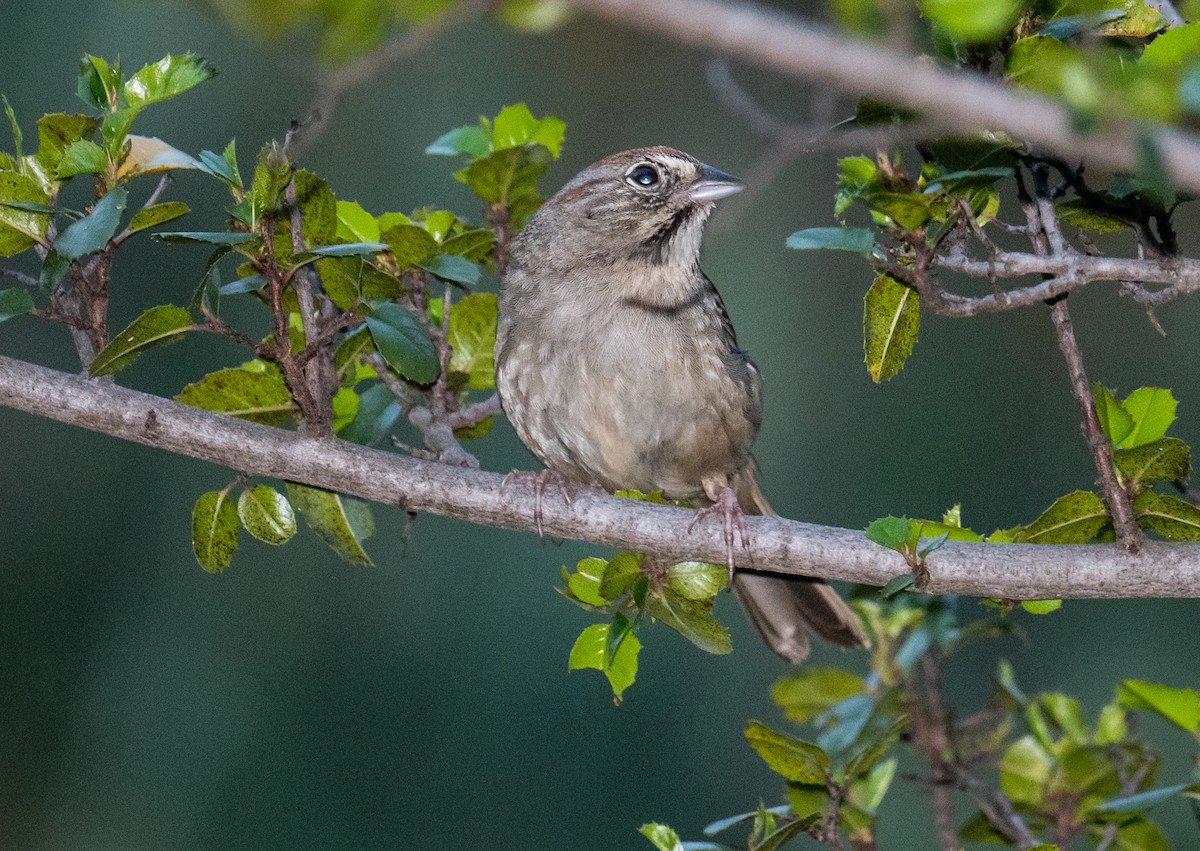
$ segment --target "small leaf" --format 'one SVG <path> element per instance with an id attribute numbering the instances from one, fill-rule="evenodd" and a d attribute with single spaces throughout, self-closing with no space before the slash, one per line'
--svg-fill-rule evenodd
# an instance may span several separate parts
<path id="1" fill-rule="evenodd" d="M 1144 490 L 1133 499 L 1133 509 L 1140 525 L 1148 527 L 1170 541 L 1189 542 L 1200 541 L 1200 509 L 1191 503 L 1171 496 L 1158 494 L 1150 490 Z"/>
<path id="2" fill-rule="evenodd" d="M 684 847 L 675 831 L 666 825 L 655 823 L 643 824 L 638 831 L 650 841 L 660 851 L 684 851 Z"/>
<path id="3" fill-rule="evenodd" d="M 236 159 L 231 159 L 207 150 L 202 150 L 199 155 L 199 161 L 204 170 L 223 181 L 231 187 L 238 190 L 242 189 L 241 179 L 236 167 Z M 230 147 L 235 144 L 231 140 Z M 227 152 L 231 149 L 227 148 Z"/>
<path id="4" fill-rule="evenodd" d="M 745 735 L 749 743 L 759 754 L 772 770 L 793 781 L 812 784 L 822 784 L 826 782 L 829 769 L 829 759 L 824 750 L 814 744 L 782 734 L 757 721 L 751 720 L 745 731 Z"/>
<path id="5" fill-rule="evenodd" d="M 378 243 L 380 239 L 380 228 L 376 219 L 357 202 L 340 200 L 335 203 L 338 223 L 336 236 L 348 242 Z"/>
<path id="6" fill-rule="evenodd" d="M 452 130 L 443 135 L 425 149 L 426 155 L 441 155 L 452 156 L 466 153 L 474 158 L 481 158 L 487 156 L 490 151 L 491 140 L 487 130 L 478 125 L 469 125 Z"/>
<path id="7" fill-rule="evenodd" d="M 118 178 L 127 179 L 137 175 L 177 169 L 205 170 L 203 164 L 186 153 L 157 138 L 134 135 L 128 135 L 124 146 L 125 154 L 118 169 Z"/>
<path id="8" fill-rule="evenodd" d="M 874 247 L 875 231 L 869 228 L 855 227 L 819 227 L 796 231 L 786 239 L 786 247 L 796 250 L 829 249 L 845 250 L 868 255 Z"/>
<path id="9" fill-rule="evenodd" d="M 1195 733 L 1200 725 L 1200 693 L 1192 689 L 1181 689 L 1139 680 L 1125 680 L 1117 688 L 1117 701 L 1120 705 L 1135 709 L 1148 709 L 1156 712 L 1187 731 Z"/>
<path id="10" fill-rule="evenodd" d="M 220 246 L 234 246 L 247 244 L 258 240 L 257 234 L 245 232 L 161 232 L 154 235 L 154 237 L 166 242 L 196 242 Z"/>
<path id="11" fill-rule="evenodd" d="M 999 765 L 1001 790 L 1017 805 L 1038 806 L 1041 802 L 1044 787 L 1050 777 L 1051 765 L 1049 756 L 1031 735 L 1027 735 L 1018 739 L 1005 750 Z"/>
<path id="12" fill-rule="evenodd" d="M 1178 438 L 1164 437 L 1154 441 L 1127 449 L 1116 449 L 1113 454 L 1114 463 L 1117 469 L 1135 488 L 1142 483 L 1161 480 L 1176 481 L 1186 479 L 1190 471 L 1190 447 Z"/>
<path id="13" fill-rule="evenodd" d="M 1019 531 L 1014 537 L 1017 542 L 1049 544 L 1084 543 L 1091 540 L 1110 519 L 1104 501 L 1093 492 L 1079 490 L 1061 497 L 1036 520 Z"/>
<path id="14" fill-rule="evenodd" d="M 257 539 L 269 544 L 276 545 L 285 543 L 295 535 L 297 530 L 296 518 L 290 504 L 284 496 L 272 487 L 265 485 L 259 485 L 242 491 L 237 504 L 237 514 L 244 528 Z"/>
<path id="15" fill-rule="evenodd" d="M 329 491 L 293 482 L 286 482 L 289 502 L 303 517 L 307 525 L 336 553 L 345 560 L 353 564 L 370 566 L 372 563 L 361 543 L 374 533 L 374 521 L 367 504 L 349 497 Z"/>
<path id="16" fill-rule="evenodd" d="M 413 267 L 439 251 L 437 241 L 426 229 L 418 225 L 406 222 L 394 225 L 383 230 L 381 236 L 382 240 L 388 245 L 398 265 L 403 269 Z"/>
<path id="17" fill-rule="evenodd" d="M 191 208 L 184 202 L 172 201 L 154 205 L 144 208 L 134 215 L 127 227 L 127 232 L 131 234 L 175 219 L 189 212 Z"/>
<path id="18" fill-rule="evenodd" d="M 1094 811 L 1107 814 L 1118 813 L 1142 813 L 1163 802 L 1177 796 L 1181 793 L 1192 788 L 1187 784 L 1180 784 L 1171 786 L 1152 789 L 1128 796 L 1112 798 L 1095 806 Z"/>
<path id="19" fill-rule="evenodd" d="M 868 539 L 886 548 L 898 551 L 902 551 L 909 537 L 910 521 L 907 517 L 897 517 L 889 515 L 872 521 L 866 529 L 866 535 Z"/>
<path id="20" fill-rule="evenodd" d="M 1125 14 L 1124 10 L 1116 8 L 1059 17 L 1048 21 L 1036 30 L 1034 34 L 1046 36 L 1060 40 L 1065 40 L 1101 26 L 1112 21 L 1122 18 Z"/>
<path id="21" fill-rule="evenodd" d="M 387 386 L 381 383 L 375 383 L 359 395 L 358 411 L 352 421 L 338 430 L 338 435 L 341 439 L 362 445 L 375 445 L 383 439 L 399 419 L 402 412 L 400 404 Z"/>
<path id="22" fill-rule="evenodd" d="M 146 65 L 125 82 L 123 90 L 127 102 L 132 106 L 140 107 L 174 97 L 215 75 L 216 69 L 202 58 L 190 53 L 176 55 L 168 55 L 156 63 Z"/>
<path id="23" fill-rule="evenodd" d="M 872 770 L 879 761 L 898 741 L 908 726 L 908 716 L 902 715 L 885 728 L 876 732 L 865 741 L 854 755 L 846 762 L 845 773 L 846 778 L 855 778 L 866 774 Z"/>
<path id="24" fill-rule="evenodd" d="M 889 599 L 904 590 L 912 586 L 916 580 L 916 576 L 912 573 L 905 573 L 892 577 L 880 590 L 880 595 Z"/>
<path id="25" fill-rule="evenodd" d="M 573 595 L 579 600 L 592 606 L 603 607 L 612 601 L 601 594 L 601 580 L 607 564 L 603 559 L 592 557 L 581 559 L 577 564 L 575 572 L 569 574 L 567 578 L 568 587 Z"/>
<path id="26" fill-rule="evenodd" d="M 599 585 L 599 594 L 601 598 L 611 601 L 616 599 L 626 592 L 641 575 L 641 566 L 639 556 L 635 553 L 627 551 L 616 554 L 605 566 Z"/>
<path id="27" fill-rule="evenodd" d="M 641 646 L 637 636 L 630 632 L 626 633 L 614 652 L 610 652 L 609 641 L 611 624 L 594 624 L 584 629 L 576 641 L 570 653 L 568 664 L 569 670 L 592 668 L 602 671 L 608 679 L 615 699 L 619 701 L 625 690 L 635 682 L 637 668 L 637 657 Z"/>
<path id="28" fill-rule="evenodd" d="M 54 174 L 60 180 L 82 173 L 96 173 L 103 172 L 107 166 L 108 161 L 106 152 L 98 145 L 88 139 L 80 139 L 72 143 L 67 147 L 57 165 Z"/>
<path id="29" fill-rule="evenodd" d="M 539 120 L 533 116 L 525 103 L 519 103 L 503 108 L 492 123 L 492 151 L 498 151 L 504 149 L 521 147 L 529 143 L 540 144 L 547 148 L 554 158 L 558 158 L 565 131 L 565 123 L 557 117 L 549 116 Z"/>
<path id="30" fill-rule="evenodd" d="M 1014 23 L 1020 4 L 1017 0 L 922 0 L 920 8 L 923 15 L 934 20 L 952 34 L 955 39 L 970 43 L 979 43 L 993 41 L 1006 33 Z"/>
<path id="31" fill-rule="evenodd" d="M 54 249 L 59 255 L 70 260 L 74 260 L 104 248 L 115 232 L 127 201 L 127 193 L 122 187 L 115 187 L 96 203 L 90 214 L 68 226 L 55 238 Z"/>
<path id="32" fill-rule="evenodd" d="M 1132 432 L 1134 425 L 1133 417 L 1116 398 L 1113 392 L 1102 384 L 1097 383 L 1093 385 L 1093 395 L 1100 424 L 1102 429 L 1115 446 L 1120 445 Z"/>
<path id="33" fill-rule="evenodd" d="M 1108 233 L 1121 232 L 1130 228 L 1130 223 L 1108 214 L 1102 214 L 1091 209 L 1086 202 L 1081 199 L 1072 199 L 1056 205 L 1056 211 L 1062 220 L 1081 228 L 1099 233 Z"/>
<path id="34" fill-rule="evenodd" d="M 1031 614 L 1038 615 L 1045 615 L 1058 610 L 1062 605 L 1062 599 L 1044 599 L 1042 600 L 1033 600 L 1021 601 L 1020 605 L 1023 609 Z"/>
<path id="35" fill-rule="evenodd" d="M 448 331 L 448 341 L 453 349 L 449 365 L 449 371 L 466 374 L 468 386 L 475 389 L 492 389 L 495 385 L 494 354 L 498 305 L 496 295 L 491 293 L 477 293 L 466 296 L 451 306 Z"/>
<path id="36" fill-rule="evenodd" d="M 113 338 L 109 344 L 97 354 L 89 369 L 89 374 L 94 377 L 113 373 L 130 365 L 146 348 L 179 341 L 180 335 L 195 328 L 186 309 L 171 305 L 161 305 L 149 309 Z"/>
<path id="37" fill-rule="evenodd" d="M 1134 391 L 1120 403 L 1133 419 L 1133 429 L 1119 444 L 1124 448 L 1131 448 L 1150 443 L 1162 437 L 1175 419 L 1177 403 L 1169 389 L 1162 388 L 1142 387 Z"/>
<path id="38" fill-rule="evenodd" d="M 10 319 L 16 316 L 32 313 L 35 307 L 33 299 L 28 290 L 19 287 L 0 290 L 0 322 Z"/>
<path id="39" fill-rule="evenodd" d="M 865 680 L 859 675 L 837 668 L 802 667 L 796 669 L 773 684 L 771 691 L 773 701 L 783 708 L 788 718 L 799 723 L 805 723 L 814 719 L 848 697 L 864 692 L 866 688 Z"/>
<path id="40" fill-rule="evenodd" d="M 705 652 L 715 655 L 725 655 L 732 652 L 732 643 L 727 628 L 711 615 L 711 601 L 699 602 L 676 597 L 665 596 L 654 601 L 650 608 L 651 614 Z"/>
<path id="41" fill-rule="evenodd" d="M 431 384 L 437 379 L 440 369 L 437 353 L 429 334 L 409 309 L 397 304 L 388 302 L 378 302 L 372 305 L 372 311 L 365 321 L 379 352 L 392 368 L 404 377 L 419 384 Z"/>
<path id="42" fill-rule="evenodd" d="M 266 287 L 268 282 L 265 276 L 256 273 L 233 281 L 220 287 L 219 292 L 222 295 L 242 294 L 260 291 Z"/>
<path id="43" fill-rule="evenodd" d="M 418 265 L 423 269 L 445 280 L 463 284 L 467 286 L 473 286 L 478 283 L 481 273 L 479 266 L 464 257 L 445 253 L 437 253 L 422 260 Z"/>
<path id="44" fill-rule="evenodd" d="M 211 573 L 220 572 L 229 566 L 237 546 L 238 528 L 238 514 L 226 491 L 211 491 L 201 495 L 194 506 L 192 527 L 193 549 L 198 562 L 203 569 Z"/>
<path id="45" fill-rule="evenodd" d="M 307 249 L 295 258 L 299 262 L 307 262 L 318 257 L 333 257 L 364 256 L 390 249 L 387 244 L 379 242 L 356 242 L 354 243 L 342 243 L 319 246 Z"/>
<path id="46" fill-rule="evenodd" d="M 26 204 L 45 205 L 49 199 L 44 190 L 33 179 L 17 173 L 0 171 L 0 256 L 10 256 L 25 250 L 44 238 L 49 224 L 49 217 L 36 210 L 24 209 L 17 205 Z"/>
<path id="47" fill-rule="evenodd" d="M 867 292 L 864 302 L 864 356 L 869 374 L 876 383 L 895 376 L 900 371 L 916 344 L 919 328 L 919 298 L 916 291 L 900 283 L 890 276 L 885 274 L 877 277 Z"/>
<path id="48" fill-rule="evenodd" d="M 710 600 L 727 586 L 729 573 L 726 565 L 697 562 L 685 562 L 672 565 L 668 571 L 667 591 L 687 600 L 698 601 Z"/>

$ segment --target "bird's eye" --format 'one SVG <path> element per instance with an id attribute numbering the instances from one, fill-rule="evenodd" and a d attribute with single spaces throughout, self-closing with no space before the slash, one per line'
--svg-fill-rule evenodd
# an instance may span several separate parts
<path id="1" fill-rule="evenodd" d="M 652 165 L 643 163 L 637 166 L 630 171 L 627 176 L 627 180 L 633 185 L 637 187 L 647 188 L 657 185 L 661 179 L 658 169 Z"/>

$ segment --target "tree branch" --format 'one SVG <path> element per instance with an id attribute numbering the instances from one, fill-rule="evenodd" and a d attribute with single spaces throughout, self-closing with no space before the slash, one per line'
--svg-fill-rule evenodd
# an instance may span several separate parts
<path id="1" fill-rule="evenodd" d="M 789 75 L 812 80 L 856 96 L 870 96 L 897 107 L 913 109 L 946 132 L 974 133 L 999 130 L 1036 148 L 1076 162 L 1083 159 L 1093 168 L 1133 173 L 1137 167 L 1136 129 L 1127 122 L 1097 133 L 1075 134 L 1069 111 L 1051 99 L 1019 91 L 977 73 L 947 69 L 930 60 L 858 42 L 784 12 L 745 4 L 734 4 L 717 0 L 568 0 L 575 7 L 618 23 L 705 48 Z M 1167 172 L 1178 186 L 1200 192 L 1200 139 L 1194 134 L 1160 127 L 1153 134 Z"/>
<path id="2" fill-rule="evenodd" d="M 0 405 L 235 469 L 246 474 L 296 481 L 415 511 L 454 517 L 483 525 L 530 531 L 535 529 L 533 487 L 505 483 L 500 474 L 455 468 L 329 439 L 318 439 L 213 413 L 140 392 L 0 356 Z M 1073 598 L 1200 597 L 1200 545 L 1147 542 L 1135 556 L 1114 545 L 1006 545 L 949 541 L 926 561 L 931 574 L 926 592 L 1023 599 Z M 548 535 L 632 549 L 670 558 L 724 563 L 727 548 L 716 524 L 701 524 L 691 531 L 695 511 L 619 498 L 589 490 L 578 490 L 569 504 L 551 492 L 542 505 L 542 525 Z M 881 585 L 907 568 L 902 559 L 869 542 L 861 531 L 815 525 L 774 517 L 746 517 L 756 570 Z"/>

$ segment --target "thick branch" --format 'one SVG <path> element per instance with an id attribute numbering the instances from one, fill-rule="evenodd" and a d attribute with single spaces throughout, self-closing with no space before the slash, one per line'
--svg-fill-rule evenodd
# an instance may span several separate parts
<path id="1" fill-rule="evenodd" d="M 1001 131 L 1036 148 L 1074 161 L 1085 160 L 1092 168 L 1128 172 L 1136 171 L 1136 132 L 1130 123 L 1083 136 L 1072 131 L 1070 112 L 1050 99 L 1018 91 L 976 73 L 947 69 L 929 60 L 858 42 L 784 12 L 718 0 L 570 0 L 572 5 L 617 23 L 679 40 L 858 96 L 869 96 L 896 106 L 914 109 L 949 132 Z M 1154 133 L 1166 168 L 1176 185 L 1200 192 L 1200 140 L 1193 134 L 1163 128 Z"/>
<path id="2" fill-rule="evenodd" d="M 293 480 L 416 511 L 449 516 L 484 525 L 534 531 L 533 488 L 514 484 L 505 488 L 500 474 L 455 468 L 329 439 L 318 439 L 196 409 L 173 401 L 0 356 L 0 405 L 229 467 L 245 474 Z M 1071 598 L 1200 597 L 1200 545 L 1147 543 L 1136 556 L 1110 545 L 1044 546 L 950 542 L 929 558 L 928 593 L 949 593 L 1017 599 Z M 667 557 L 722 563 L 727 550 L 718 524 L 701 524 L 691 530 L 695 512 L 580 490 L 569 503 L 550 492 L 542 506 L 542 524 L 549 535 L 638 550 Z M 900 556 L 884 551 L 858 531 L 806 524 L 775 516 L 746 518 L 755 569 L 880 585 L 907 569 Z"/>

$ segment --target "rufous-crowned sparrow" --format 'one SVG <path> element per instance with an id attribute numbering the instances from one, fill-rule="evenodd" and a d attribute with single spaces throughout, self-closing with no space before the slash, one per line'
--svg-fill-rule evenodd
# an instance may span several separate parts
<path id="1" fill-rule="evenodd" d="M 721 297 L 698 264 L 702 230 L 715 201 L 743 189 L 742 182 L 673 148 L 652 146 L 614 154 L 586 168 L 544 204 L 511 243 L 500 292 L 496 357 L 497 385 L 506 414 L 527 447 L 559 478 L 609 489 L 661 490 L 667 498 L 692 500 L 724 511 L 729 548 L 730 513 L 773 514 L 756 483 L 751 448 L 761 424 L 760 371 L 739 346 Z M 766 644 L 790 662 L 799 663 L 809 652 L 809 630 L 837 644 L 860 647 L 865 641 L 857 616 L 829 586 L 814 578 L 769 576 L 739 569 L 732 584 Z"/>

